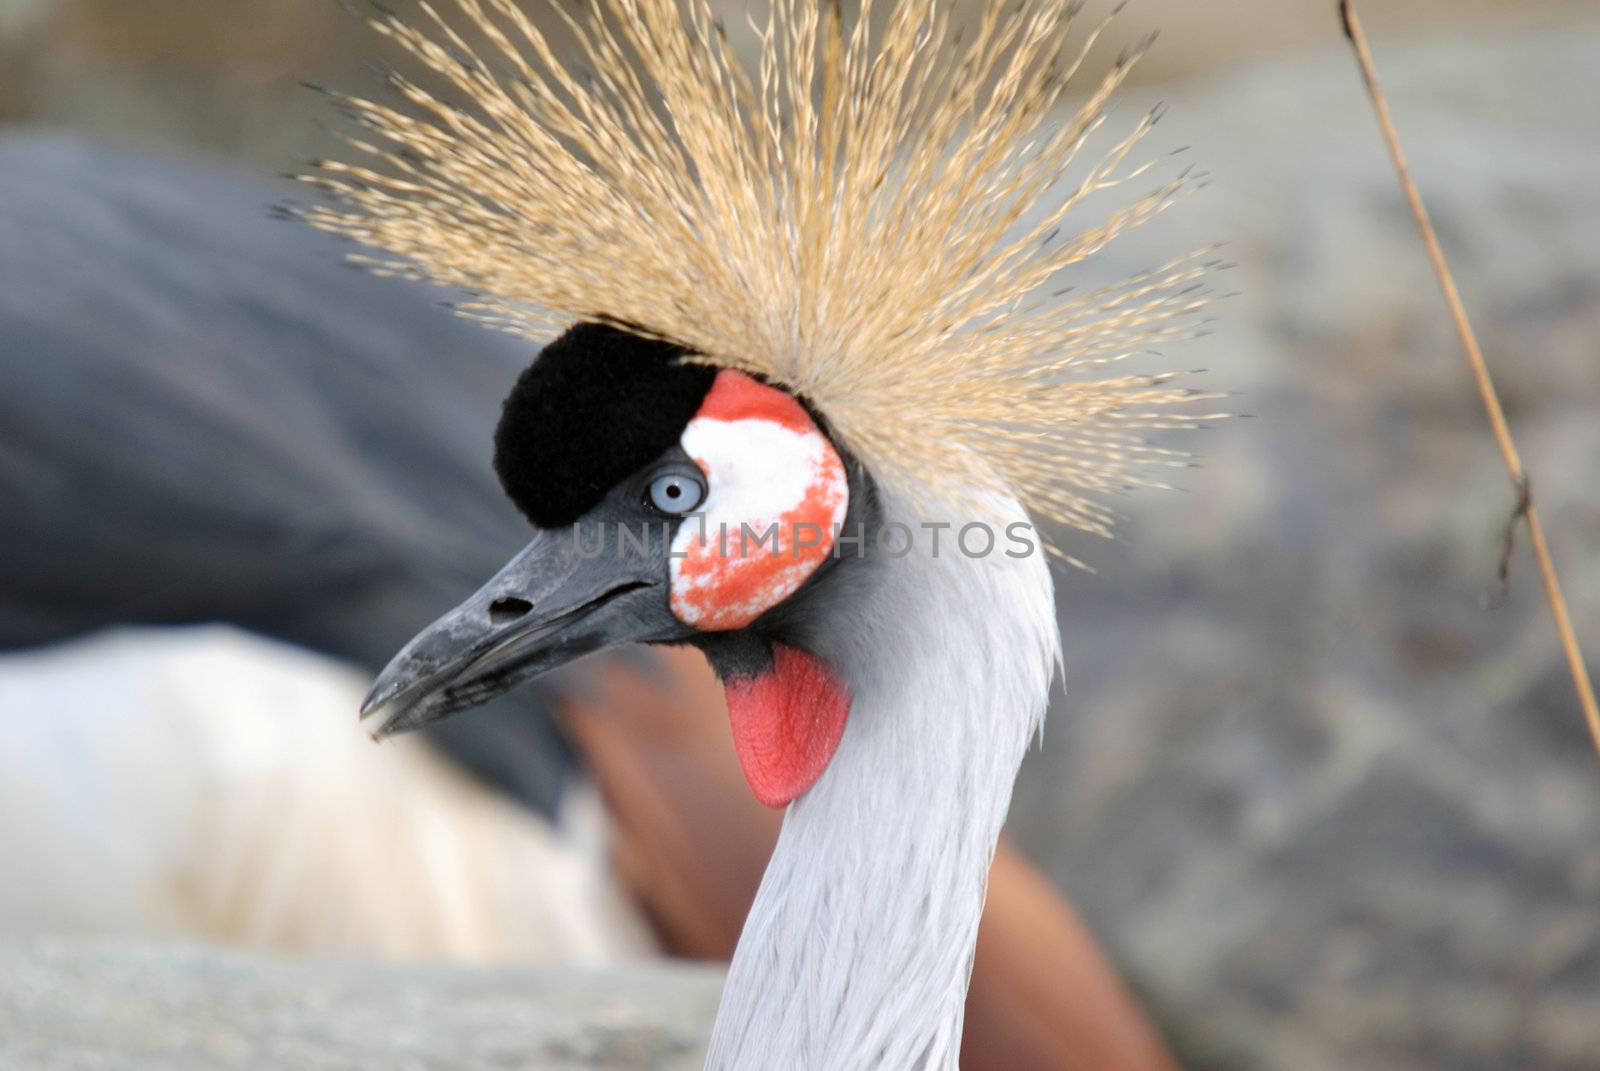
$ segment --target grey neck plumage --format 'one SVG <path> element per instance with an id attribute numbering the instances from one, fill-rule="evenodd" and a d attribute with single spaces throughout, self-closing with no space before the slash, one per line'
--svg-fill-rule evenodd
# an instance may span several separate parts
<path id="1" fill-rule="evenodd" d="M 966 990 L 990 864 L 1020 761 L 1040 725 L 1059 650 L 1050 577 L 1042 550 L 1019 560 L 999 552 L 974 560 L 954 550 L 946 533 L 937 558 L 925 543 L 903 558 L 884 561 L 874 590 L 846 618 L 834 622 L 832 660 L 855 699 L 843 739 L 830 766 L 810 791 L 792 804 L 729 970 L 707 1066 L 722 1071 L 772 1068 L 891 1071 L 956 1068 Z M 1002 525 L 1022 512 L 1010 502 L 995 512 Z"/>

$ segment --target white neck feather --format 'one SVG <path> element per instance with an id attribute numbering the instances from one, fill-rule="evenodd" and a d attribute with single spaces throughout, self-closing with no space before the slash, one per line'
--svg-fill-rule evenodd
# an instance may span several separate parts
<path id="1" fill-rule="evenodd" d="M 967 558 L 954 545 L 955 531 L 940 532 L 937 558 L 924 531 L 910 555 L 881 562 L 881 579 L 844 627 L 852 648 L 833 656 L 855 699 L 836 757 L 814 787 L 788 809 L 781 835 L 733 958 L 715 1028 L 707 1067 L 725 1071 L 775 1068 L 894 1071 L 956 1068 L 968 978 L 989 868 L 1021 759 L 1042 721 L 1050 680 L 1061 659 L 1049 571 L 1042 549 L 1020 559 L 1005 556 L 1004 523 L 1024 516 L 1011 502 L 996 527 L 998 547 L 985 558 Z"/>

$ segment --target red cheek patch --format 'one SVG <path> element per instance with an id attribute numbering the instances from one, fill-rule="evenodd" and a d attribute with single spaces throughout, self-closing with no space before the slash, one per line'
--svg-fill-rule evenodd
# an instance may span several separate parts
<path id="1" fill-rule="evenodd" d="M 684 431 L 682 446 L 707 474 L 708 494 L 702 517 L 685 519 L 674 541 L 670 598 L 674 615 L 704 632 L 743 628 L 798 589 L 832 552 L 837 527 L 842 524 L 848 508 L 848 480 L 837 452 L 794 398 L 736 372 L 720 371 L 699 412 Z"/>
<path id="2" fill-rule="evenodd" d="M 808 653 L 783 645 L 775 645 L 773 669 L 756 677 L 730 679 L 725 687 L 735 747 L 743 771 L 756 799 L 769 807 L 783 807 L 810 788 L 828 765 L 842 737 L 850 707 L 850 696 L 824 663 Z"/>

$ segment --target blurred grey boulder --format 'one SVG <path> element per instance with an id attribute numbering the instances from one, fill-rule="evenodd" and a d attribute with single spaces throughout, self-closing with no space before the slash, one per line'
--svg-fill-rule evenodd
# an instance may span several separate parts
<path id="1" fill-rule="evenodd" d="M 699 1068 L 721 984 L 720 971 L 688 965 L 653 965 L 591 973 L 437 967 L 382 967 L 335 961 L 291 961 L 183 946 L 86 946 L 56 940 L 0 947 L 0 1066 L 10 1069 L 119 1067 L 155 1071 L 256 1071 L 273 1067 L 298 1071 L 441 1071 L 522 1068 L 543 1071 L 686 1071 Z"/>
<path id="2" fill-rule="evenodd" d="M 1508 591 L 1497 600 L 1496 562 L 1514 499 L 1350 57 L 1336 50 L 1232 76 L 1214 92 L 1177 98 L 1158 132 L 1216 174 L 1213 185 L 1099 266 L 1135 268 L 1171 249 L 1223 238 L 1238 298 L 1220 304 L 1216 334 L 1171 356 L 1229 390 L 1252 419 L 1225 423 L 1200 439 L 1203 468 L 1184 476 L 1185 494 L 1134 498 L 1119 546 L 1073 546 L 1100 569 L 1059 584 L 1067 664 L 1066 692 L 1021 780 L 1011 829 L 1085 910 L 1193 1066 L 1225 1068 L 1593 1068 L 1600 1059 L 1600 764 L 1586 735 L 1533 566 L 1519 533 Z M 1403 139 L 1499 382 L 1590 658 L 1600 660 L 1600 114 L 1600 22 L 1558 33 L 1457 42 L 1377 41 L 1375 47 Z"/>

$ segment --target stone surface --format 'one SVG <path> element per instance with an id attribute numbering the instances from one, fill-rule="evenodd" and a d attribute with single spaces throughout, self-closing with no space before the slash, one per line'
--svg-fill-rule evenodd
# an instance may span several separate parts
<path id="1" fill-rule="evenodd" d="M 1149 231 L 1108 250 L 1107 273 L 1219 237 L 1236 265 L 1214 334 L 1172 356 L 1239 394 L 1233 404 L 1255 418 L 1221 424 L 1199 440 L 1203 466 L 1182 479 L 1187 494 L 1134 497 L 1118 546 L 1072 541 L 1101 571 L 1060 580 L 1067 690 L 1021 780 L 1011 829 L 1084 908 L 1195 1068 L 1594 1068 L 1600 1046 L 1600 768 L 1584 730 L 1523 534 L 1518 534 L 1508 591 L 1496 601 L 1496 564 L 1513 496 L 1350 58 L 1333 51 L 1236 75 L 1209 92 L 1175 95 L 1159 135 L 1215 173 L 1213 185 Z M 1600 646 L 1600 110 L 1588 106 L 1600 57 L 1600 23 L 1565 33 L 1457 43 L 1374 42 L 1398 125 L 1497 378 L 1591 659 Z"/>
<path id="2" fill-rule="evenodd" d="M 138 1068 L 144 1071 L 253 1071 L 268 1067 L 302 1071 L 513 1071 L 596 1071 L 600 1069 L 670 1071 L 700 1067 L 721 984 L 721 972 L 710 968 L 661 965 L 590 973 L 441 967 L 378 967 L 345 962 L 288 960 L 187 946 L 99 946 L 45 940 L 0 947 L 0 1066 L 10 1071 L 83 1071 L 102 1068 Z"/>

